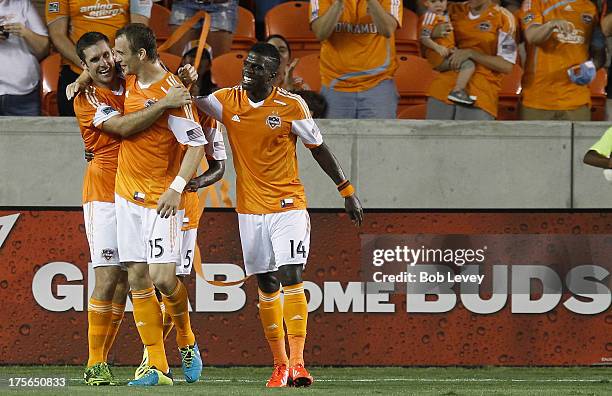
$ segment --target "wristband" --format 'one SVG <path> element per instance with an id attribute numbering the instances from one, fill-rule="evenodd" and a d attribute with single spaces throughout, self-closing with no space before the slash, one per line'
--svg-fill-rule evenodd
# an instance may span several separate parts
<path id="1" fill-rule="evenodd" d="M 349 197 L 355 193 L 355 189 L 354 188 L 348 180 L 344 180 L 344 181 L 339 184 L 338 184 L 337 188 L 343 198 Z"/>
<path id="2" fill-rule="evenodd" d="M 169 187 L 169 188 L 174 190 L 180 194 L 182 193 L 187 183 L 187 181 L 180 176 L 177 175 Z"/>

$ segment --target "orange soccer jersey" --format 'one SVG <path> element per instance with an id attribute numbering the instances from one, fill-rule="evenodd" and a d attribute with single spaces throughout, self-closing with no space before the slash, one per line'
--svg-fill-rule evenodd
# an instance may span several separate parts
<path id="1" fill-rule="evenodd" d="M 102 123 L 113 117 L 123 113 L 124 95 L 124 87 L 123 84 L 117 93 L 106 88 L 93 86 L 90 93 L 84 92 L 79 93 L 74 101 L 74 108 L 85 145 L 85 149 L 94 153 L 94 159 L 87 164 L 83 185 L 83 203 L 94 201 L 109 202 L 114 202 L 115 180 L 119 150 L 121 139 L 102 132 L 99 128 Z"/>
<path id="2" fill-rule="evenodd" d="M 367 1 L 344 1 L 344 10 L 333 32 L 329 38 L 321 43 L 320 60 L 320 68 L 322 84 L 337 91 L 354 92 L 363 91 L 374 87 L 384 80 L 393 78 L 394 73 L 397 68 L 394 33 L 389 39 L 377 33 L 377 29 L 368 11 Z M 332 0 L 310 0 L 310 23 L 327 12 L 333 2 Z M 400 0 L 381 0 L 382 7 L 397 20 L 399 26 L 401 26 L 403 9 Z"/>
<path id="3" fill-rule="evenodd" d="M 159 198 L 178 174 L 184 151 L 174 134 L 176 128 L 186 128 L 183 132 L 190 136 L 203 137 L 202 127 L 198 123 L 198 117 L 189 104 L 180 109 L 168 110 L 148 129 L 128 138 L 123 139 L 120 147 L 116 183 L 116 193 L 129 201 L 146 207 L 155 208 Z M 136 112 L 154 103 L 164 97 L 169 88 L 174 85 L 180 84 L 178 77 L 168 72 L 161 80 L 148 86 L 142 86 L 133 75 L 127 76 L 125 100 L 125 114 Z M 184 125 L 177 127 L 172 125 L 177 120 Z"/>
<path id="4" fill-rule="evenodd" d="M 516 25 L 514 17 L 509 11 L 493 3 L 476 17 L 471 15 L 468 2 L 462 3 L 452 3 L 448 5 L 448 13 L 453 24 L 456 44 L 457 48 L 475 50 L 490 56 L 500 56 L 511 63 L 515 63 L 517 55 L 516 32 Z M 492 70 L 477 63 L 476 70 L 467 87 L 467 91 L 472 95 L 477 96 L 475 106 L 497 117 L 498 98 L 503 74 Z M 450 71 L 439 74 L 430 86 L 429 96 L 449 104 L 453 103 L 446 98 L 457 80 L 457 71 Z"/>
<path id="5" fill-rule="evenodd" d="M 130 22 L 130 0 L 114 0 L 110 1 L 90 0 L 62 0 L 56 1 L 46 0 L 46 16 L 47 24 L 50 25 L 60 18 L 69 17 L 70 20 L 68 32 L 70 40 L 75 44 L 84 33 L 91 31 L 97 31 L 106 35 L 113 43 L 116 31 Z M 72 70 L 79 74 L 81 71 L 80 65 L 75 65 L 64 59 L 62 64 L 70 64 Z"/>
<path id="6" fill-rule="evenodd" d="M 438 24 L 445 23 L 449 23 L 450 19 L 447 14 L 441 15 L 432 12 L 428 12 L 421 16 L 419 33 L 420 37 L 430 37 L 433 30 Z M 436 51 L 425 46 L 425 56 L 433 67 L 439 66 L 444 60 Z M 438 39 L 431 39 L 438 44 L 450 49 L 451 48 L 455 47 L 455 40 L 454 33 L 452 30 L 446 37 L 436 38 Z"/>
<path id="7" fill-rule="evenodd" d="M 198 98 L 198 106 L 226 126 L 231 148 L 237 178 L 236 182 L 237 212 L 247 214 L 265 214 L 306 208 L 306 199 L 303 186 L 299 178 L 296 151 L 296 143 L 298 135 L 306 146 L 313 147 L 323 144 L 319 129 L 312 119 L 307 106 L 301 97 L 276 87 L 266 99 L 258 103 L 251 102 L 241 87 L 220 89 L 208 97 Z"/>
<path id="8" fill-rule="evenodd" d="M 554 31 L 546 41 L 538 46 L 526 44 L 527 54 L 525 69 L 522 82 L 523 92 L 523 103 L 526 107 L 549 110 L 571 110 L 591 103 L 589 87 L 575 84 L 568 78 L 567 69 L 586 61 L 589 57 L 589 46 L 594 26 L 598 23 L 597 8 L 590 0 L 576 0 L 571 2 L 558 0 L 526 0 L 520 12 L 521 25 L 523 32 L 532 26 L 543 24 L 552 20 L 561 19 L 570 22 L 574 28 L 572 32 L 566 35 Z"/>

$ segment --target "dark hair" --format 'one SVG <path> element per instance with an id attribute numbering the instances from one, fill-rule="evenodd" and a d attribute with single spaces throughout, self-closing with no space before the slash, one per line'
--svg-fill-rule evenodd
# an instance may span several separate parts
<path id="1" fill-rule="evenodd" d="M 134 53 L 138 52 L 140 48 L 145 50 L 147 55 L 147 60 L 154 61 L 159 58 L 157 51 L 156 37 L 153 31 L 146 25 L 139 23 L 130 23 L 117 31 L 116 37 L 123 36 L 129 41 L 130 50 Z"/>
<path id="2" fill-rule="evenodd" d="M 291 58 L 291 48 L 289 43 L 285 37 L 279 34 L 274 34 L 267 37 L 266 36 L 265 42 L 267 43 L 272 39 L 278 39 L 282 40 L 285 44 L 287 48 L 289 57 L 290 60 Z"/>
<path id="3" fill-rule="evenodd" d="M 280 63 L 280 54 L 278 50 L 274 45 L 264 42 L 258 42 L 252 46 L 249 51 L 269 58 L 274 62 L 275 69 L 273 70 L 276 72 Z"/>
<path id="4" fill-rule="evenodd" d="M 76 44 L 76 52 L 79 58 L 85 63 L 86 63 L 84 52 L 85 49 L 96 44 L 101 41 L 105 41 L 108 45 L 109 41 L 107 36 L 99 32 L 88 32 L 80 37 Z"/>
<path id="5" fill-rule="evenodd" d="M 321 119 L 326 118 L 328 107 L 326 99 L 321 95 L 313 91 L 307 90 L 297 90 L 291 92 L 298 95 L 306 102 L 309 109 L 313 114 L 313 118 Z"/>

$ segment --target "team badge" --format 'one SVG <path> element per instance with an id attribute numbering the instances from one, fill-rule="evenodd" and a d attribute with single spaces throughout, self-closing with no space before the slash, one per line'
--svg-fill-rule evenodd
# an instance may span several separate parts
<path id="1" fill-rule="evenodd" d="M 48 12 L 51 13 L 55 13 L 59 12 L 59 2 L 49 2 L 48 5 Z"/>
<path id="2" fill-rule="evenodd" d="M 581 15 L 582 19 L 582 20 L 584 24 L 590 25 L 592 23 L 593 19 L 593 17 L 589 14 L 585 14 L 587 13 Z"/>
<path id="3" fill-rule="evenodd" d="M 106 261 L 110 261 L 114 256 L 114 249 L 107 248 L 102 250 L 101 255 Z"/>
<path id="4" fill-rule="evenodd" d="M 485 22 L 480 22 L 478 26 L 479 30 L 484 31 L 489 31 L 491 28 L 491 23 L 487 21 Z"/>
<path id="5" fill-rule="evenodd" d="M 282 121 L 279 115 L 275 114 L 272 114 L 267 117 L 266 124 L 272 129 L 274 129 L 280 127 Z"/>

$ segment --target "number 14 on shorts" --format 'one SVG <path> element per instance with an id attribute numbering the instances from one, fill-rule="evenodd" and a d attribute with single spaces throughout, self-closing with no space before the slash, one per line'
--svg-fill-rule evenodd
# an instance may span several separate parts
<path id="1" fill-rule="evenodd" d="M 301 257 L 306 258 L 306 250 L 303 244 L 303 241 L 297 241 L 297 246 L 295 240 L 291 239 L 290 242 L 290 246 L 291 258 L 295 258 L 296 256 L 301 255 Z"/>

